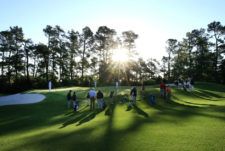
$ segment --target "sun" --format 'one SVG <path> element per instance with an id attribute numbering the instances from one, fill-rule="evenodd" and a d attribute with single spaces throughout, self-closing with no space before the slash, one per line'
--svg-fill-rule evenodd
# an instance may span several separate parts
<path id="1" fill-rule="evenodd" d="M 115 62 L 127 62 L 128 60 L 128 50 L 124 49 L 117 49 L 113 50 L 112 60 Z"/>

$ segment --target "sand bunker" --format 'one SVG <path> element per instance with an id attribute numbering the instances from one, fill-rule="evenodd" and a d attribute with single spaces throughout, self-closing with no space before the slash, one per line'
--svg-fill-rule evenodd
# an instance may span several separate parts
<path id="1" fill-rule="evenodd" d="M 0 97 L 0 106 L 11 105 L 19 104 L 23 104 L 36 103 L 41 101 L 45 99 L 45 96 L 41 94 L 21 94 L 20 93 L 16 94 L 7 96 L 4 96 Z"/>

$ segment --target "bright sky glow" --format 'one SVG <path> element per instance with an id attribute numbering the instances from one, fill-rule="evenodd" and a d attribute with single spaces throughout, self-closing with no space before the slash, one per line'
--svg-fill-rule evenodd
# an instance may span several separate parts
<path id="1" fill-rule="evenodd" d="M 115 62 L 119 62 L 124 63 L 127 61 L 128 61 L 128 51 L 125 49 L 115 49 L 117 50 L 113 50 L 112 60 Z"/>
<path id="2" fill-rule="evenodd" d="M 54 26 L 58 25 L 66 31 L 73 29 L 80 32 L 85 26 L 89 26 L 95 33 L 98 27 L 105 25 L 116 30 L 119 36 L 123 31 L 132 30 L 140 36 L 136 42 L 136 49 L 141 57 L 145 59 L 152 57 L 161 60 L 162 56 L 166 54 L 165 48 L 167 39 L 172 38 L 180 40 L 185 37 L 186 32 L 188 32 L 194 29 L 207 28 L 207 25 L 213 21 L 220 21 L 222 25 L 225 25 L 225 0 L 164 0 L 68 0 L 64 1 L 60 0 L 10 0 L 0 0 L 0 16 L 1 20 L 0 25 L 0 31 L 9 29 L 9 27 L 17 25 L 23 28 L 25 34 L 25 38 L 31 38 L 36 43 L 46 43 L 48 39 L 44 36 L 43 29 L 48 25 Z"/>

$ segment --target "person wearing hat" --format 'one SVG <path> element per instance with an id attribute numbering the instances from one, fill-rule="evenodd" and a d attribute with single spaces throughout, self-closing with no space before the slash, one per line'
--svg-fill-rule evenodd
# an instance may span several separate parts
<path id="1" fill-rule="evenodd" d="M 95 108 L 95 99 L 96 95 L 95 90 L 93 87 L 92 89 L 89 93 L 90 98 L 91 102 L 90 110 L 94 110 Z"/>

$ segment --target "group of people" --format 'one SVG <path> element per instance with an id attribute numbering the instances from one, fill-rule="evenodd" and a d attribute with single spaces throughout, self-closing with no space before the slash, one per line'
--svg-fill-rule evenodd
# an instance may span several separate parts
<path id="1" fill-rule="evenodd" d="M 189 88 L 191 93 L 192 92 L 194 91 L 194 79 L 192 78 L 190 78 L 187 80 L 178 79 L 175 83 L 177 85 L 178 89 L 182 89 L 183 87 L 184 91 L 187 91 L 187 88 Z"/>
<path id="2" fill-rule="evenodd" d="M 95 88 L 92 88 L 87 94 L 86 99 L 87 97 L 87 106 L 90 106 L 90 110 L 95 110 L 95 101 L 97 97 L 97 108 L 102 110 L 103 109 L 106 107 L 106 104 L 104 100 L 104 95 L 101 90 L 98 90 L 97 94 L 96 95 Z M 73 102 L 73 107 L 74 111 L 77 111 L 79 108 L 79 101 L 77 99 L 76 94 L 74 91 L 72 96 L 72 91 L 71 91 L 70 89 L 67 95 L 67 104 L 68 108 L 71 108 L 71 102 Z M 134 88 L 133 86 L 130 92 L 131 97 L 131 101 L 132 99 L 134 105 L 136 105 L 136 103 L 137 89 L 135 85 Z M 114 90 L 110 91 L 110 95 L 109 96 L 111 105 L 112 104 L 114 104 L 113 95 L 114 97 Z M 118 88 L 117 86 L 116 88 Z M 117 89 L 116 90 L 117 92 Z"/>
<path id="3" fill-rule="evenodd" d="M 76 94 L 74 91 L 72 96 L 72 91 L 70 90 L 67 95 L 67 105 L 69 109 L 71 106 L 71 100 L 73 103 L 73 107 L 74 111 L 77 111 L 79 108 L 79 101 L 77 99 Z"/>
<path id="4" fill-rule="evenodd" d="M 103 109 L 106 107 L 106 104 L 104 100 L 104 95 L 102 91 L 100 90 L 99 89 L 96 95 L 95 88 L 92 88 L 87 94 L 87 105 L 90 106 L 90 110 L 95 110 L 95 101 L 97 98 L 97 108 L 102 110 Z M 160 96 L 165 98 L 164 99 L 168 102 L 172 101 L 171 100 L 171 95 L 172 91 L 170 86 L 168 83 L 166 86 L 165 81 L 166 80 L 163 80 L 160 85 Z M 68 108 L 72 107 L 71 106 L 71 102 L 73 102 L 73 108 L 75 111 L 79 109 L 79 101 L 77 101 L 76 93 L 74 91 L 72 96 L 72 91 L 70 90 L 67 95 L 68 104 Z M 188 88 L 190 88 L 192 92 L 194 88 L 194 81 L 192 78 L 188 81 L 190 82 L 182 82 L 182 80 L 178 80 L 177 87 L 178 85 L 178 89 L 182 83 L 182 85 L 183 87 Z M 132 100 L 134 105 L 136 105 L 137 90 L 136 86 L 133 86 L 131 89 L 130 93 L 131 99 Z M 114 92 L 116 92 L 117 92 L 118 84 L 117 82 L 115 91 L 114 90 L 110 92 L 109 99 L 110 97 L 110 103 L 113 104 L 114 104 L 113 95 L 114 97 Z M 154 95 L 151 92 L 150 95 L 150 99 L 154 105 L 156 103 Z M 142 93 L 142 97 L 144 97 L 145 90 L 144 83 L 141 88 Z M 129 103 L 130 104 L 131 104 L 130 100 Z"/>
<path id="5" fill-rule="evenodd" d="M 74 111 L 77 111 L 79 108 L 79 101 L 77 99 L 75 91 L 72 96 L 72 91 L 70 90 L 67 95 L 67 104 L 69 109 L 71 106 L 71 100 L 73 103 L 73 107 Z M 95 103 L 96 93 L 94 89 L 94 87 L 89 93 L 88 91 L 87 98 L 87 105 L 90 106 L 90 110 L 94 110 L 95 108 Z M 98 109 L 103 109 L 104 107 L 104 102 L 103 98 L 104 96 L 102 92 L 101 91 L 100 89 L 97 93 L 97 101 Z"/>
<path id="6" fill-rule="evenodd" d="M 163 80 L 160 85 L 160 96 L 165 98 L 166 101 L 170 102 L 171 100 L 171 95 L 172 91 L 170 85 L 168 85 L 170 84 L 166 85 L 164 80 Z"/>
<path id="7" fill-rule="evenodd" d="M 87 100 L 87 105 L 90 106 L 90 110 L 95 110 L 95 99 L 97 96 L 97 105 L 98 109 L 104 109 L 105 107 L 104 96 L 102 92 L 100 91 L 102 90 L 98 90 L 97 95 L 94 88 L 93 87 L 91 91 L 87 93 L 87 98 L 86 96 Z"/>

